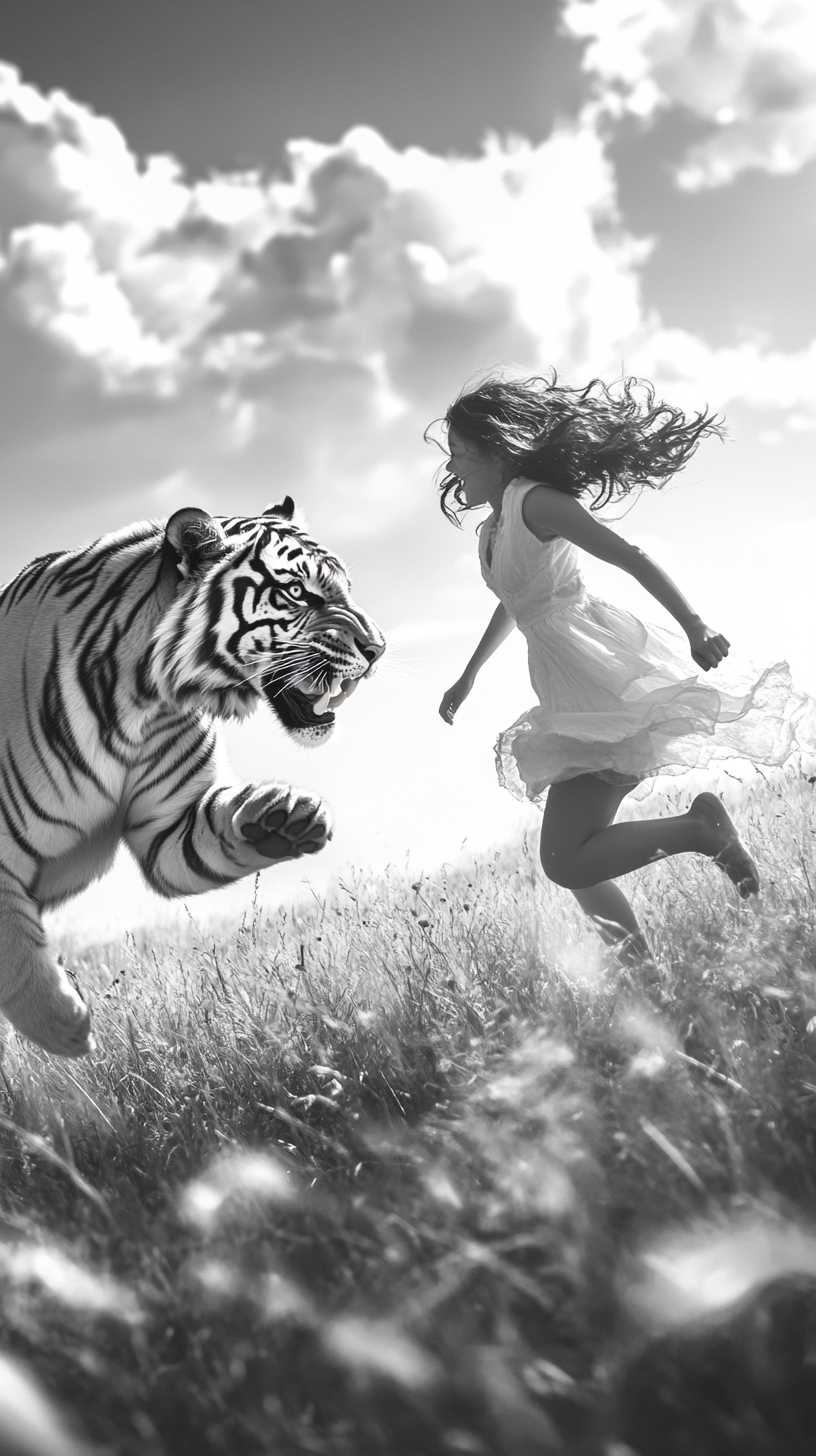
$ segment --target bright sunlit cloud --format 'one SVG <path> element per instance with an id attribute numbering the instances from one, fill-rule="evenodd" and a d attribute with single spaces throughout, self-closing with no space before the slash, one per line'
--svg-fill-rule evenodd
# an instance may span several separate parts
<path id="1" fill-rule="evenodd" d="M 755 167 L 777 174 L 791 173 L 816 156 L 816 11 L 811 0 L 567 0 L 562 21 L 569 34 L 588 42 L 583 67 L 594 79 L 602 105 L 612 116 L 628 112 L 645 120 L 674 107 L 711 124 L 711 135 L 690 147 L 678 172 L 679 185 L 691 189 L 727 184 L 746 168 Z"/>
<path id="2" fill-rule="evenodd" d="M 44 98 L 7 66 L 0 73 L 5 121 L 0 147 L 0 204 L 10 220 L 5 260 L 5 293 L 22 318 L 95 372 L 104 389 L 173 392 L 204 379 L 252 395 L 266 391 L 280 365 L 297 360 L 305 372 L 358 371 L 380 415 L 398 418 L 405 399 L 434 397 L 441 380 L 459 376 L 480 359 L 508 357 L 535 364 L 546 331 L 548 355 L 580 368 L 592 356 L 602 356 L 639 321 L 632 266 L 644 252 L 617 227 L 614 179 L 598 138 L 588 129 L 563 129 L 541 145 L 489 142 L 479 158 L 439 157 L 415 147 L 398 152 L 370 128 L 356 127 L 334 146 L 301 140 L 288 145 L 288 178 L 270 180 L 242 174 L 189 184 L 169 158 L 136 159 L 116 126 L 58 92 Z"/>
<path id="3" fill-rule="evenodd" d="M 142 395 L 180 409 L 199 401 L 207 418 L 195 444 L 205 477 L 209 459 L 274 460 L 310 502 L 320 490 L 323 526 L 353 540 L 376 536 L 415 515 L 430 465 L 421 430 L 475 372 L 503 359 L 528 372 L 554 365 L 568 377 L 645 373 L 681 404 L 724 408 L 734 400 L 808 421 L 816 416 L 812 389 L 814 348 L 783 355 L 750 342 L 718 350 L 683 329 L 667 329 L 641 302 L 640 271 L 651 244 L 626 230 L 619 213 L 615 175 L 597 112 L 563 124 L 543 142 L 489 139 L 477 157 L 439 156 L 415 146 L 399 151 L 369 127 L 355 127 L 336 143 L 290 142 L 285 176 L 238 173 L 190 182 L 170 157 L 136 158 L 116 125 L 60 92 L 44 96 L 7 66 L 1 68 L 0 210 L 9 227 L 1 264 L 4 307 L 53 349 L 65 368 L 115 400 Z M 611 26 L 619 7 L 570 4 L 564 17 L 573 30 L 595 18 L 597 37 L 587 59 L 609 83 L 623 76 L 633 99 L 647 71 L 657 107 L 666 46 L 678 77 L 695 51 L 690 5 L 681 6 L 683 25 L 669 25 L 674 10 L 658 7 L 664 21 Z M 766 55 L 760 30 L 755 54 Z M 755 34 L 746 24 L 743 50 Z"/>

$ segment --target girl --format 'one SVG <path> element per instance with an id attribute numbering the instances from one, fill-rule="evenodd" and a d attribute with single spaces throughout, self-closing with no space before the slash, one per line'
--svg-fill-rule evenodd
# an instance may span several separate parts
<path id="1" fill-rule="evenodd" d="M 792 751 L 789 728 L 801 699 L 793 694 L 786 663 L 770 668 L 748 689 L 719 691 L 694 672 L 688 657 L 707 675 L 729 654 L 729 640 L 706 624 L 658 565 L 589 513 L 643 485 L 659 488 L 689 460 L 702 436 L 723 432 L 707 412 L 690 417 L 656 400 L 651 386 L 627 379 L 614 392 L 597 379 L 582 389 L 563 386 L 552 379 L 491 380 L 458 398 L 445 415 L 450 459 L 440 488 L 442 512 L 458 525 L 457 512 L 489 504 L 493 511 L 480 530 L 479 552 L 483 579 L 501 601 L 461 677 L 446 693 L 438 711 L 449 725 L 469 694 L 479 670 L 516 625 L 527 638 L 530 674 L 539 702 L 501 735 L 495 748 L 500 782 L 516 797 L 545 803 L 540 856 L 547 877 L 570 890 L 608 943 L 615 943 L 626 961 L 652 961 L 648 942 L 616 878 L 665 856 L 694 851 L 708 856 L 726 873 L 743 899 L 759 892 L 759 873 L 720 800 L 709 792 L 696 795 L 687 813 L 673 817 L 612 824 L 623 798 L 649 775 L 706 765 L 713 757 L 740 756 L 764 763 L 781 763 Z M 629 572 L 677 620 L 688 638 L 688 656 L 682 639 L 588 595 L 581 580 L 577 547 Z"/>

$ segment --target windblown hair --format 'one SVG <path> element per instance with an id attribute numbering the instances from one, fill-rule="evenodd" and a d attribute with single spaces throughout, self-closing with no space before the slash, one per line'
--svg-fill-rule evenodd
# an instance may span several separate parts
<path id="1" fill-rule="evenodd" d="M 660 488 L 688 462 L 704 435 L 723 435 L 722 423 L 706 410 L 688 417 L 680 410 L 656 399 L 652 384 L 629 377 L 610 387 L 597 377 L 581 388 L 560 384 L 554 369 L 549 376 L 534 376 L 523 380 L 490 379 L 460 397 L 449 407 L 443 422 L 487 457 L 498 458 L 514 467 L 516 473 L 576 497 L 592 492 L 591 511 L 640 487 Z M 448 473 L 439 485 L 442 512 L 456 525 L 467 507 L 462 481 Z"/>

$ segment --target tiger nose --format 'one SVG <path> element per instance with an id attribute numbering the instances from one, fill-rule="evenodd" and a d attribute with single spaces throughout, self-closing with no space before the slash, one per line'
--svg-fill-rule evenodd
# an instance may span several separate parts
<path id="1" fill-rule="evenodd" d="M 363 643 L 359 639 L 355 639 L 355 644 L 360 652 L 366 659 L 370 666 L 380 658 L 385 650 L 385 641 L 374 644 L 369 642 Z"/>

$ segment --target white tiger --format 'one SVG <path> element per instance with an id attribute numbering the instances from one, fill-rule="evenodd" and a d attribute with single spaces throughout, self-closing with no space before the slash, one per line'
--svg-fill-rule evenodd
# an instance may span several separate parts
<path id="1" fill-rule="evenodd" d="M 40 912 L 73 896 L 110 867 L 120 840 L 125 842 L 151 888 L 168 897 L 197 894 L 253 874 L 271 862 L 321 850 L 331 835 L 329 810 L 318 798 L 284 783 L 231 783 L 219 760 L 213 719 L 244 718 L 265 698 L 286 730 L 300 740 L 320 741 L 330 735 L 335 710 L 382 654 L 385 642 L 377 625 L 354 604 L 345 567 L 292 520 L 293 502 L 289 498 L 256 517 L 214 518 L 198 508 L 176 512 L 165 525 L 141 522 L 79 549 L 36 559 L 0 592 L 0 1008 L 19 1031 L 52 1053 L 80 1057 L 93 1046 L 88 1008 L 46 946 Z"/>

